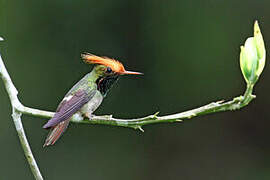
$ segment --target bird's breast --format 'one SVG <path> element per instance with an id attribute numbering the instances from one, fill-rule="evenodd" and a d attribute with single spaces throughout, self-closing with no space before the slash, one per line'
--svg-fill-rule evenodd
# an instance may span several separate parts
<path id="1" fill-rule="evenodd" d="M 100 105 L 102 103 L 103 97 L 102 95 L 98 90 L 88 103 L 87 103 L 81 108 L 80 112 L 84 114 L 84 113 L 88 112 L 86 113 L 91 113 L 95 111 Z"/>

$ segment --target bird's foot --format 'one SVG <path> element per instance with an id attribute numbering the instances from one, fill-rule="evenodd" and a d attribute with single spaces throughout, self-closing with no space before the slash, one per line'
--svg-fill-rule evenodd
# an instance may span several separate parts
<path id="1" fill-rule="evenodd" d="M 88 112 L 86 113 L 84 113 L 83 116 L 84 118 L 88 118 L 90 120 L 95 116 Z"/>

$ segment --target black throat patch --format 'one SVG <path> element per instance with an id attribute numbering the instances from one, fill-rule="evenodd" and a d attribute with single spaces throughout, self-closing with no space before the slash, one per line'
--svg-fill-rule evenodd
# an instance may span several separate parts
<path id="1" fill-rule="evenodd" d="M 109 90 L 118 79 L 119 77 L 119 75 L 112 75 L 110 76 L 102 77 L 98 78 L 96 82 L 98 90 L 100 91 L 103 96 L 107 96 L 106 95 Z"/>

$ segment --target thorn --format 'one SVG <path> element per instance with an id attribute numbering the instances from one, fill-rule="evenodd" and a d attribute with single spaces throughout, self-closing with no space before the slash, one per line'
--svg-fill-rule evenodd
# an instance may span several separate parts
<path id="1" fill-rule="evenodd" d="M 219 101 L 215 102 L 219 104 L 220 104 L 224 102 L 226 100 L 221 100 Z"/>
<path id="2" fill-rule="evenodd" d="M 187 118 L 191 119 L 192 118 L 197 115 L 195 113 L 191 113 Z"/>
<path id="3" fill-rule="evenodd" d="M 137 127 L 141 132 L 145 132 L 144 131 L 141 126 L 137 126 Z"/>
<path id="4" fill-rule="evenodd" d="M 238 96 L 240 97 L 235 97 L 233 100 L 233 101 L 238 102 L 242 101 L 244 98 L 243 96 Z"/>
<path id="5" fill-rule="evenodd" d="M 174 120 L 177 122 L 183 122 L 183 120 L 179 119 Z"/>
<path id="6" fill-rule="evenodd" d="M 256 95 L 252 95 L 251 93 L 251 96 L 252 98 L 256 98 Z"/>
<path id="7" fill-rule="evenodd" d="M 154 114 L 149 116 L 149 117 L 154 119 L 158 119 L 157 114 L 158 116 L 159 112 L 157 112 Z"/>
<path id="8" fill-rule="evenodd" d="M 108 115 L 108 117 L 110 120 L 113 116 L 114 115 Z"/>

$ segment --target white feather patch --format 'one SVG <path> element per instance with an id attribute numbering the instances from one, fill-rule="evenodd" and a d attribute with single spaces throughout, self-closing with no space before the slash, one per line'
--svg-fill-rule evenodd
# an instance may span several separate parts
<path id="1" fill-rule="evenodd" d="M 62 100 L 68 101 L 74 96 L 72 95 L 70 95 L 66 97 Z"/>

